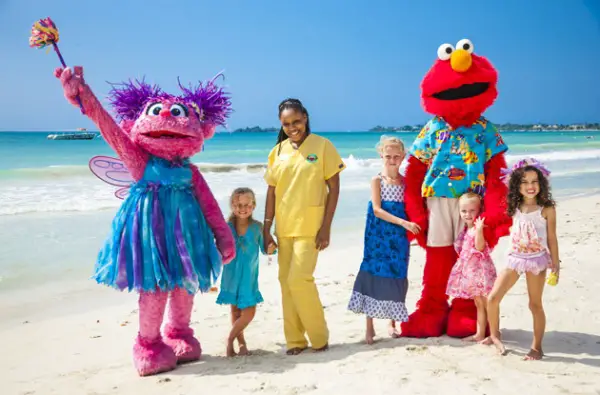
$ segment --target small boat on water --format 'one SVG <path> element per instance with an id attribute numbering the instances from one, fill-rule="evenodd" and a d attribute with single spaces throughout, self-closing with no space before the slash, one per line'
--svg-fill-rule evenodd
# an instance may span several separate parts
<path id="1" fill-rule="evenodd" d="M 97 137 L 99 133 L 91 132 L 87 132 L 85 128 L 78 128 L 76 132 L 65 132 L 49 134 L 46 139 L 55 140 L 91 140 Z"/>

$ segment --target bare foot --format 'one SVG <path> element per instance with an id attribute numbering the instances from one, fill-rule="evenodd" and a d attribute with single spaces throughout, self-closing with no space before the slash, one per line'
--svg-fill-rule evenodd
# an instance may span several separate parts
<path id="1" fill-rule="evenodd" d="M 302 348 L 298 347 L 293 347 L 295 348 L 288 349 L 286 352 L 287 355 L 298 355 L 307 349 L 305 348 L 307 347 Z"/>
<path id="2" fill-rule="evenodd" d="M 486 338 L 479 342 L 479 344 L 484 345 L 492 345 L 493 343 L 492 339 L 490 338 L 492 337 L 486 337 Z"/>
<path id="3" fill-rule="evenodd" d="M 476 334 L 474 335 L 473 335 L 463 339 L 463 341 L 468 342 L 478 342 L 480 343 L 485 341 L 486 339 L 485 335 L 482 335 Z"/>
<path id="4" fill-rule="evenodd" d="M 507 352 L 505 347 L 502 342 L 501 339 L 494 336 L 490 336 L 491 339 L 497 350 L 500 355 L 506 355 Z"/>
<path id="5" fill-rule="evenodd" d="M 524 360 L 541 360 L 543 356 L 544 355 L 542 350 L 540 349 L 539 351 L 532 348 L 528 353 L 523 359 Z"/>
<path id="6" fill-rule="evenodd" d="M 399 333 L 395 326 L 390 325 L 388 328 L 388 332 L 389 336 L 395 339 L 400 338 L 400 331 Z"/>
<path id="7" fill-rule="evenodd" d="M 239 350 L 238 355 L 241 356 L 250 356 L 251 354 L 251 353 L 248 349 L 246 344 L 239 344 Z"/>
<path id="8" fill-rule="evenodd" d="M 376 335 L 374 329 L 367 329 L 365 335 L 365 340 L 366 344 L 371 345 L 374 343 L 374 338 Z"/>
<path id="9" fill-rule="evenodd" d="M 233 341 L 228 341 L 227 345 L 226 354 L 227 357 L 234 357 L 237 355 L 234 348 L 234 344 Z"/>

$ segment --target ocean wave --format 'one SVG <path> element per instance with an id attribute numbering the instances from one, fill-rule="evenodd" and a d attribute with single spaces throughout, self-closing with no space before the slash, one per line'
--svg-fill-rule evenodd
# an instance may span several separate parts
<path id="1" fill-rule="evenodd" d="M 44 179 L 67 179 L 75 177 L 88 177 L 93 176 L 88 166 L 76 165 L 55 165 L 53 166 L 34 168 L 26 168 L 8 169 L 0 170 L 0 180 L 14 179 L 21 180 Z M 589 159 L 600 159 L 600 149 L 589 149 L 585 150 L 573 150 L 557 151 L 521 154 L 508 154 L 506 158 L 509 164 L 526 157 L 533 156 L 539 160 L 549 162 L 572 161 L 577 161 Z M 202 173 L 262 173 L 266 168 L 266 163 L 195 163 Z M 347 167 L 347 171 L 359 170 L 367 168 L 375 168 L 381 166 L 381 159 L 377 158 L 362 158 L 351 154 L 343 159 Z"/>

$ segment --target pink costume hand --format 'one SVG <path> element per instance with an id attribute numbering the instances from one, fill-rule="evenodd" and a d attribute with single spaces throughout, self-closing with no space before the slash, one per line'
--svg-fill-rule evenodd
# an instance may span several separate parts
<path id="1" fill-rule="evenodd" d="M 77 100 L 77 96 L 82 96 L 90 92 L 83 77 L 83 68 L 80 66 L 76 66 L 73 71 L 70 67 L 64 68 L 59 68 L 55 69 L 54 74 L 61 82 L 65 96 L 70 103 L 78 107 L 80 106 Z"/>

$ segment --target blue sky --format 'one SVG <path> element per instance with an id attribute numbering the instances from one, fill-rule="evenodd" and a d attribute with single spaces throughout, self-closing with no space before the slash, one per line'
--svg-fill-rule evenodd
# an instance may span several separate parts
<path id="1" fill-rule="evenodd" d="M 438 46 L 446 42 L 453 44 L 463 38 L 471 39 L 478 54 L 488 57 L 499 71 L 499 98 L 486 114 L 493 122 L 600 122 L 600 0 L 557 0 L 389 1 L 311 0 L 297 1 L 143 1 L 139 0 L 65 1 L 0 0 L 0 32 L 4 49 L 0 63 L 0 130 L 52 130 L 94 126 L 64 100 L 58 81 L 51 75 L 58 62 L 56 54 L 27 47 L 30 28 L 35 20 L 49 16 L 56 22 L 61 34 L 59 46 L 68 65 L 83 65 L 88 83 L 99 97 L 105 97 L 109 87 L 106 81 L 117 82 L 132 77 L 143 77 L 175 93 L 177 76 L 184 82 L 207 79 L 224 69 L 235 112 L 229 120 L 230 129 L 247 126 L 277 126 L 277 104 L 286 97 L 299 97 L 310 111 L 312 127 L 317 130 L 364 130 L 378 124 L 393 125 L 421 123 L 430 117 L 420 107 L 419 83 L 435 59 Z"/>

